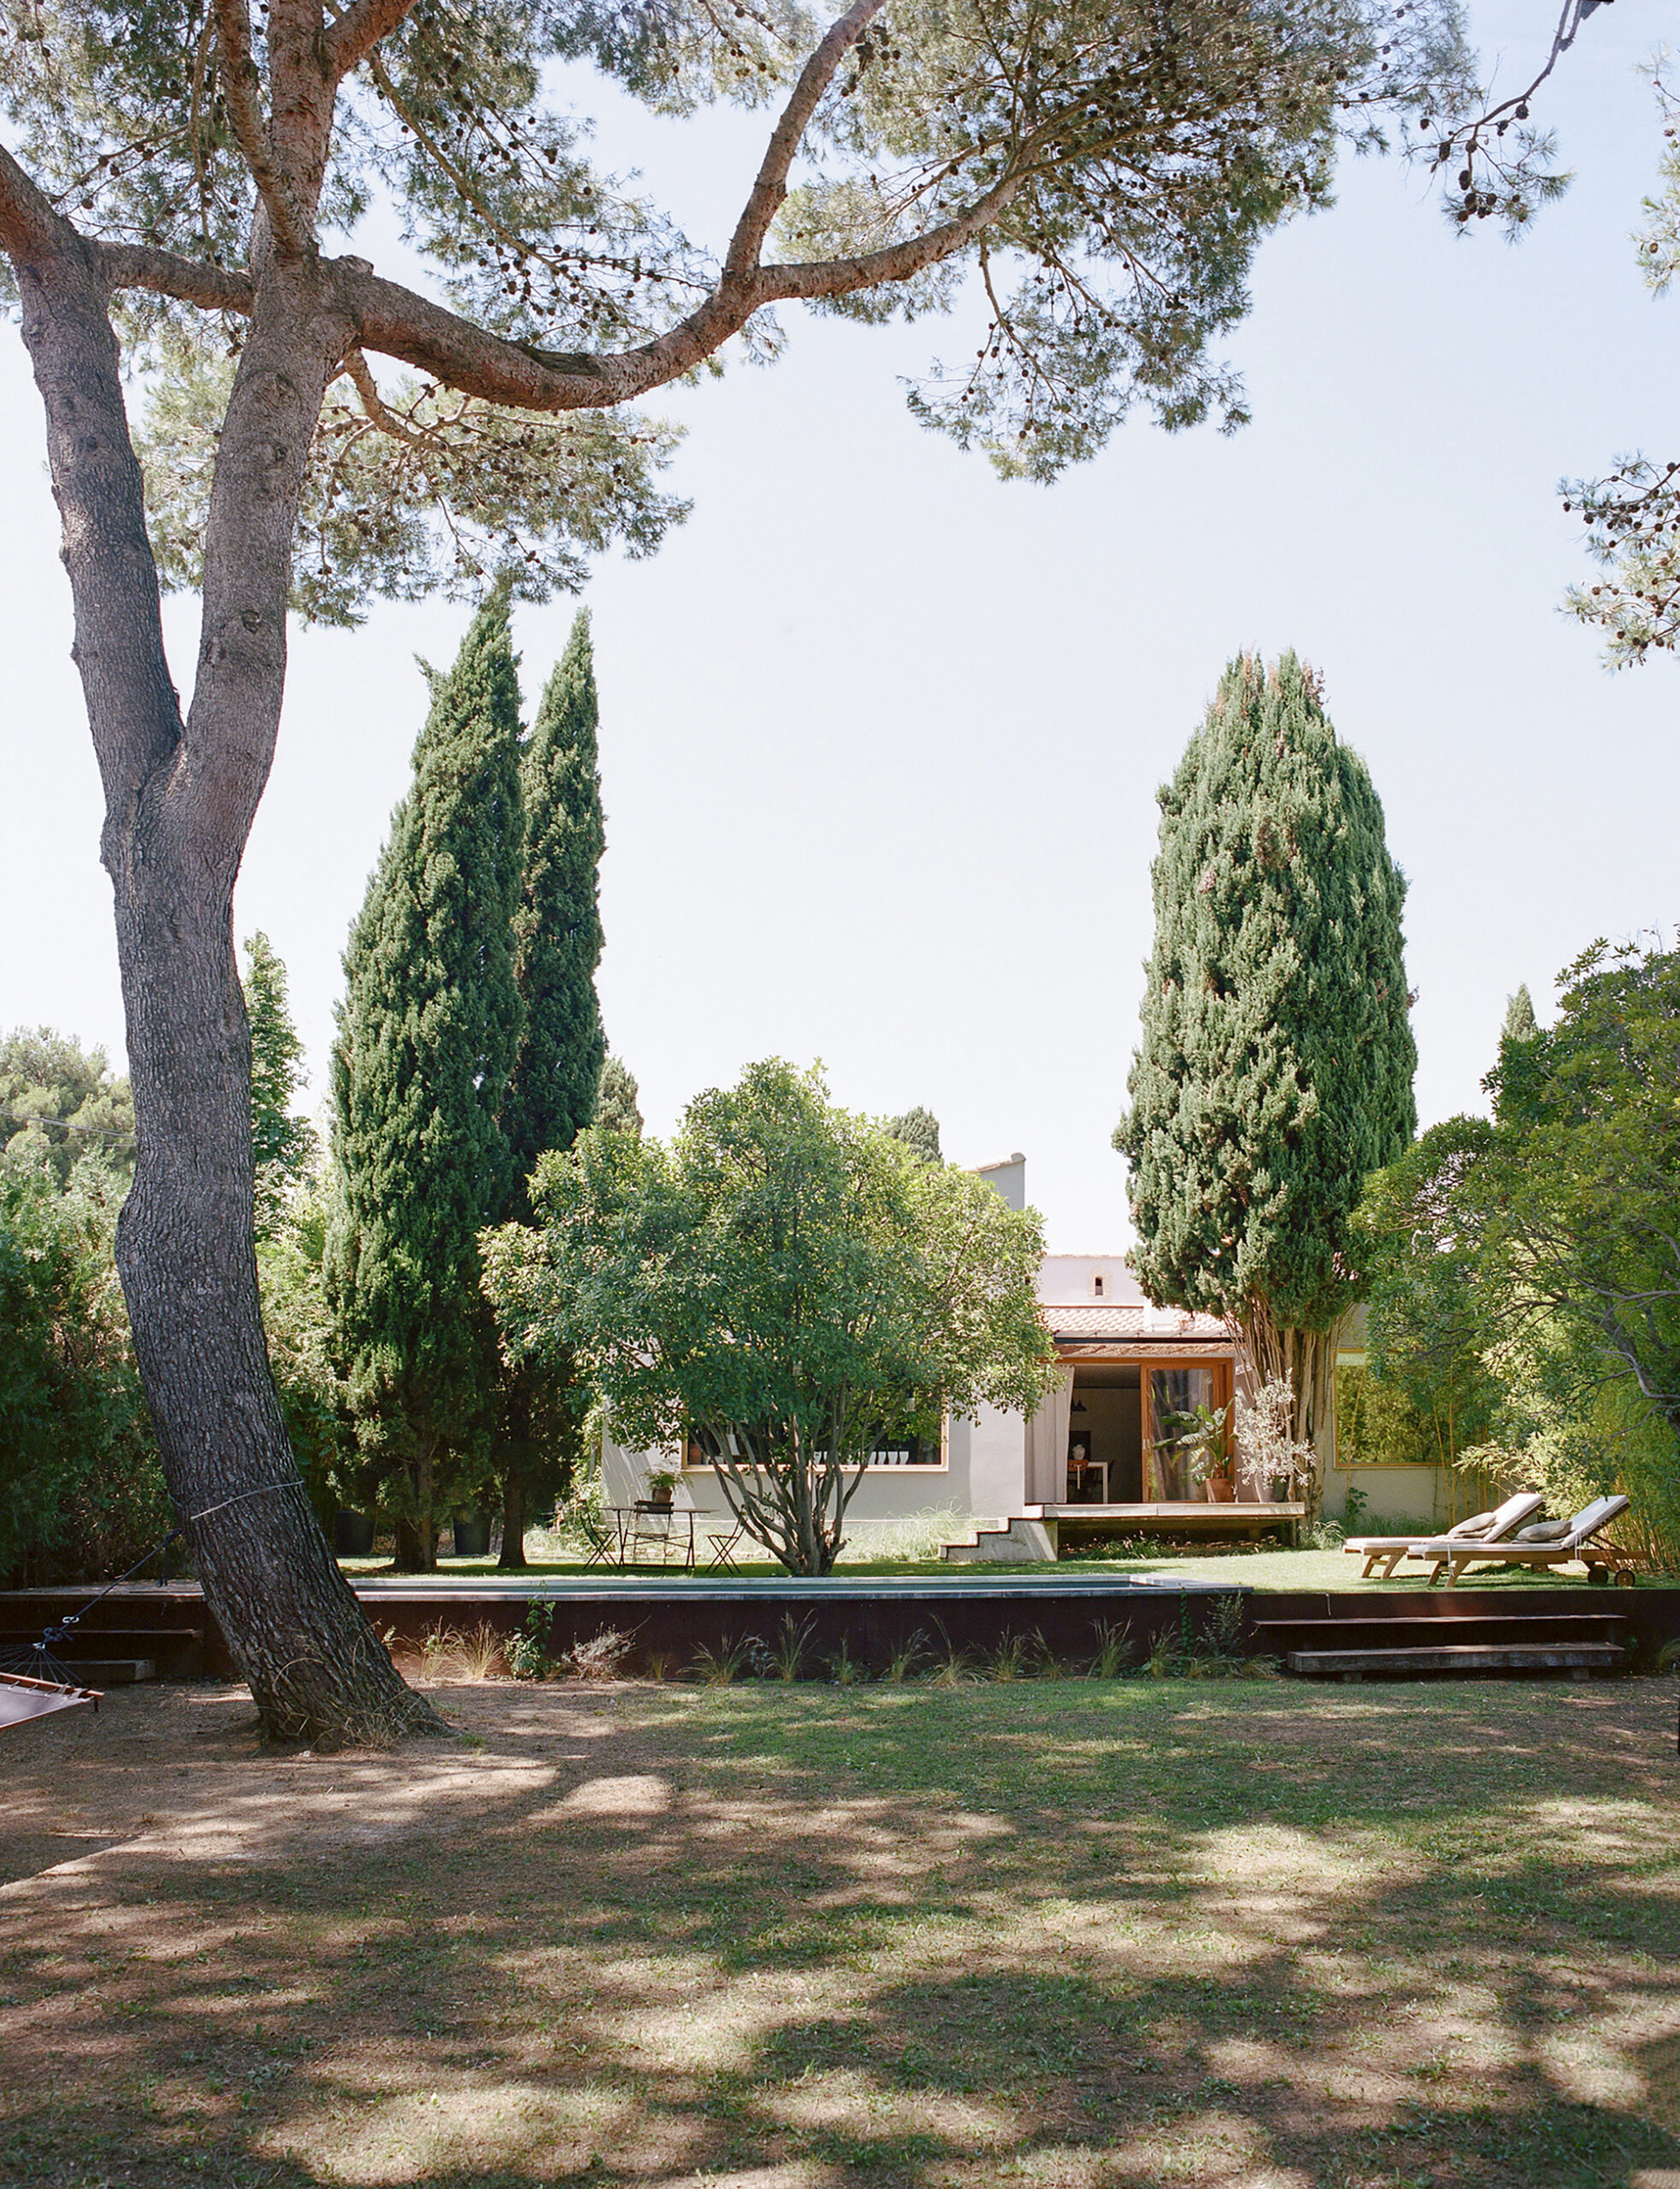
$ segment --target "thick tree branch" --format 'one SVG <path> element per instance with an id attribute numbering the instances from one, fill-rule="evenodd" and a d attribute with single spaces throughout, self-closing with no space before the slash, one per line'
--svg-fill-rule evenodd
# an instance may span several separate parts
<path id="1" fill-rule="evenodd" d="M 726 256 L 724 280 L 744 279 L 758 268 L 764 238 L 787 194 L 787 178 L 808 125 L 844 56 L 887 3 L 887 0 L 855 0 L 855 4 L 833 25 L 805 64 L 773 133 Z"/>
<path id="2" fill-rule="evenodd" d="M 77 237 L 77 232 L 57 211 L 3 145 L 0 145 L 0 245 L 15 262 L 62 251 Z"/>
<path id="3" fill-rule="evenodd" d="M 327 48 L 334 81 L 340 81 L 372 53 L 381 40 L 395 31 L 412 11 L 416 0 L 357 0 L 337 18 L 327 34 Z"/>
<path id="4" fill-rule="evenodd" d="M 995 221 L 1026 180 L 1019 173 L 1005 178 L 960 215 L 924 233 L 852 258 L 805 263 L 773 264 L 762 269 L 757 278 L 758 305 L 784 300 L 822 300 L 852 294 L 861 289 L 904 281 L 952 256 Z"/>
<path id="5" fill-rule="evenodd" d="M 260 78 L 251 50 L 250 18 L 244 0 L 213 0 L 223 61 L 222 86 L 230 120 L 267 216 L 275 245 L 284 257 L 301 257 L 306 246 L 309 226 L 300 216 L 292 192 L 279 165 L 260 103 Z"/>
<path id="6" fill-rule="evenodd" d="M 907 279 L 950 257 L 997 219 L 1020 186 L 1020 176 L 1007 177 L 959 216 L 925 233 L 856 257 L 759 268 L 739 277 L 727 272 L 699 309 L 663 335 L 634 350 L 604 355 L 550 352 L 503 339 L 406 287 L 339 261 L 342 300 L 357 322 L 363 347 L 411 364 L 459 391 L 490 402 L 545 412 L 616 404 L 664 386 L 711 355 L 759 310 L 779 300 L 819 301 Z"/>
<path id="7" fill-rule="evenodd" d="M 211 310 L 248 315 L 252 308 L 253 285 L 250 275 L 239 270 L 215 266 L 151 246 L 124 243 L 93 245 L 108 287 L 112 291 L 135 287 Z"/>

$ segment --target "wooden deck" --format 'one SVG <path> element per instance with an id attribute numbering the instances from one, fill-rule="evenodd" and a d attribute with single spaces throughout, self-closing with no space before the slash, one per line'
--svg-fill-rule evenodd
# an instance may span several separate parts
<path id="1" fill-rule="evenodd" d="M 1059 1531 L 1088 1529 L 1105 1535 L 1150 1534 L 1173 1537 L 1254 1535 L 1270 1529 L 1294 1530 L 1306 1514 L 1304 1502 L 1216 1502 L 1188 1501 L 1104 1504 L 1072 1502 L 1026 1508 L 1030 1515 L 1056 1524 Z"/>

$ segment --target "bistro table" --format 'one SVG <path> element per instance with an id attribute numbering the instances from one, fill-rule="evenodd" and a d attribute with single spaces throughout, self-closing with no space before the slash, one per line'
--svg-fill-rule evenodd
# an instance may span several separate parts
<path id="1" fill-rule="evenodd" d="M 643 1545 L 657 1545 L 657 1564 L 669 1564 L 673 1549 L 681 1554 L 680 1561 L 687 1570 L 696 1565 L 696 1525 L 699 1516 L 698 1510 L 642 1500 L 628 1508 L 606 1508 L 617 1532 L 617 1566 L 640 1564 Z"/>

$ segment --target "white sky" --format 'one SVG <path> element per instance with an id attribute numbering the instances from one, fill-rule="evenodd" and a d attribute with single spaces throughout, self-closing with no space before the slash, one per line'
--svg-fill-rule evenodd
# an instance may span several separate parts
<path id="1" fill-rule="evenodd" d="M 1406 924 L 1425 1123 L 1477 1103 L 1507 994 L 1527 978 L 1544 1015 L 1552 976 L 1595 936 L 1666 925 L 1674 912 L 1680 665 L 1612 676 L 1557 602 L 1584 563 L 1553 488 L 1636 446 L 1673 456 L 1674 305 L 1648 298 L 1628 239 L 1662 145 L 1650 91 L 1633 73 L 1672 17 L 1657 0 L 1597 13 L 1543 100 L 1578 180 L 1520 247 L 1449 234 L 1420 177 L 1388 161 L 1348 166 L 1336 211 L 1286 230 L 1264 247 L 1235 358 L 1247 375 L 1256 422 L 1234 440 L 1129 426 L 1098 462 L 1050 489 L 1007 485 L 909 420 L 897 379 L 971 340 L 968 322 L 875 331 L 789 314 L 787 357 L 657 404 L 690 428 L 673 478 L 695 512 L 651 563 L 605 562 L 592 582 L 608 828 L 601 993 L 610 1039 L 638 1076 L 650 1124 L 667 1131 L 690 1096 L 765 1053 L 825 1060 L 836 1098 L 871 1112 L 932 1107 L 951 1158 L 971 1163 L 1025 1149 L 1029 1192 L 1060 1251 L 1114 1251 L 1126 1238 L 1123 1167 L 1108 1146 L 1136 1032 L 1158 784 L 1170 772 L 1233 652 L 1294 646 L 1323 669 L 1338 732 L 1367 757 L 1411 889 Z M 69 652 L 70 620 L 33 391 L 15 329 L 0 332 L 0 575 L 8 675 L 0 729 L 0 1025 L 45 1022 L 123 1052 L 95 770 Z M 466 610 L 379 607 L 357 634 L 296 632 L 280 748 L 237 898 L 239 934 L 264 926 L 286 965 L 320 1090 L 344 941 L 406 772 L 425 698 L 413 655 L 449 660 Z M 640 162 L 692 231 L 720 243 L 757 155 L 759 128 L 734 116 L 660 126 L 620 105 L 600 142 L 611 163 Z M 1482 44 L 1520 81 L 1549 3 L 1477 5 Z M 529 699 L 563 644 L 574 603 L 517 613 Z M 194 653 L 192 604 L 172 605 L 169 640 L 184 687 Z"/>

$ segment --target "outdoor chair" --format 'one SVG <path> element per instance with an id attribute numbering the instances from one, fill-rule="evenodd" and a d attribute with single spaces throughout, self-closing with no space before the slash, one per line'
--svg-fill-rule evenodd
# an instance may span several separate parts
<path id="1" fill-rule="evenodd" d="M 745 1537 L 746 1531 L 740 1521 L 735 1521 L 723 1532 L 710 1531 L 705 1537 L 710 1554 L 704 1561 L 709 1569 L 740 1570 L 734 1551 Z"/>
<path id="2" fill-rule="evenodd" d="M 1505 1539 L 1543 1509 L 1544 1499 L 1541 1493 L 1526 1491 L 1512 1496 L 1497 1509 L 1476 1514 L 1447 1529 L 1442 1540 L 1488 1543 Z M 1364 1557 L 1365 1562 L 1360 1579 L 1373 1578 L 1374 1567 L 1382 1567 L 1375 1578 L 1391 1578 L 1398 1563 L 1419 1540 L 1415 1535 L 1398 1537 L 1361 1537 L 1347 1539 L 1342 1548 L 1347 1554 Z"/>
<path id="3" fill-rule="evenodd" d="M 582 1530 L 587 1551 L 584 1564 L 586 1569 L 599 1565 L 622 1565 L 622 1528 L 616 1520 L 598 1519 L 587 1514 L 582 1520 Z"/>
<path id="4" fill-rule="evenodd" d="M 1412 1545 L 1407 1558 L 1431 1562 L 1430 1586 L 1438 1585 L 1445 1574 L 1447 1585 L 1451 1588 L 1471 1565 L 1478 1561 L 1520 1566 L 1541 1572 L 1577 1561 L 1587 1567 L 1589 1579 L 1599 1581 L 1613 1577 L 1618 1585 L 1632 1585 L 1637 1569 L 1648 1562 L 1642 1555 L 1601 1539 L 1601 1531 L 1630 1507 L 1626 1496 L 1606 1496 L 1595 1500 L 1566 1522 L 1545 1523 L 1522 1530 L 1507 1541 L 1496 1543 L 1437 1538 Z"/>

